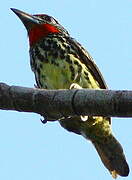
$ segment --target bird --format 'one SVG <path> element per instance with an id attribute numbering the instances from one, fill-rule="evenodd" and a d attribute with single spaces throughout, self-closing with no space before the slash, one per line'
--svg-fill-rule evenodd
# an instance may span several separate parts
<path id="1" fill-rule="evenodd" d="M 35 87 L 43 89 L 79 89 L 83 88 L 92 89 L 106 89 L 108 88 L 103 77 L 101 73 L 90 54 L 88 52 L 80 43 L 70 36 L 69 32 L 54 18 L 46 14 L 38 14 L 32 15 L 17 9 L 11 7 L 11 9 L 20 19 L 24 25 L 27 31 L 29 40 L 29 46 L 30 62 L 31 68 L 34 73 L 37 86 Z M 100 158 L 104 165 L 109 171 L 114 179 L 119 175 L 122 176 L 128 176 L 129 172 L 129 168 L 122 146 L 114 136 L 112 132 L 111 123 L 111 117 L 93 116 L 77 116 L 79 115 L 71 117 L 65 117 L 59 120 L 60 125 L 68 131 L 76 134 L 81 135 L 92 143 L 98 153 Z"/>

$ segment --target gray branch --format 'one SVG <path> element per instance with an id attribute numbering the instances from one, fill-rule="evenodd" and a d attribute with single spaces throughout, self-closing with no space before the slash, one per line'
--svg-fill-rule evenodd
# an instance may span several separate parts
<path id="1" fill-rule="evenodd" d="M 48 120 L 51 121 L 59 119 L 63 117 L 79 115 L 97 116 L 118 117 L 132 117 L 132 91 L 110 90 L 95 90 L 83 89 L 61 90 L 47 90 L 34 88 L 30 88 L 15 86 L 10 86 L 4 83 L 0 83 L 0 109 L 5 110 L 12 110 L 24 112 L 32 112 L 37 113 L 43 116 Z"/>

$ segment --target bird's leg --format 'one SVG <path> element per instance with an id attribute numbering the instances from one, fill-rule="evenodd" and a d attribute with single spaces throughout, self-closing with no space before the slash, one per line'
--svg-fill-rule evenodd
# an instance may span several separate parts
<path id="1" fill-rule="evenodd" d="M 73 83 L 71 84 L 69 89 L 83 89 L 81 86 L 76 83 Z"/>
<path id="2" fill-rule="evenodd" d="M 40 119 L 43 124 L 46 124 L 47 123 L 47 119 L 43 118 L 45 119 Z"/>

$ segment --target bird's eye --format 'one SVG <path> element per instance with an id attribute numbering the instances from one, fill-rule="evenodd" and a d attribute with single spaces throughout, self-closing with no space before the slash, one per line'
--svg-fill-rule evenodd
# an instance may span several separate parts
<path id="1" fill-rule="evenodd" d="M 49 16 L 45 16 L 44 19 L 49 22 L 51 22 L 51 17 Z"/>
<path id="2" fill-rule="evenodd" d="M 45 20 L 49 22 L 50 23 L 56 24 L 57 23 L 55 19 L 49 16 L 45 16 Z"/>

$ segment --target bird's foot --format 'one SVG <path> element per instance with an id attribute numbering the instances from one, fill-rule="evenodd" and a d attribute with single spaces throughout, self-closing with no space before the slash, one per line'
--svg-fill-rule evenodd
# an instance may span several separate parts
<path id="1" fill-rule="evenodd" d="M 47 123 L 47 119 L 45 117 L 44 119 L 40 119 L 43 124 L 46 124 Z"/>
<path id="2" fill-rule="evenodd" d="M 82 87 L 76 83 L 72 83 L 70 86 L 70 89 L 82 89 Z"/>

